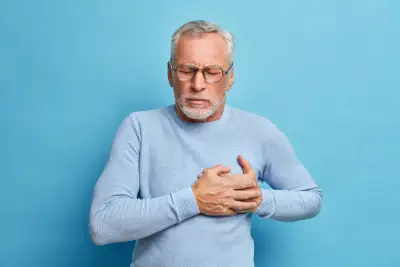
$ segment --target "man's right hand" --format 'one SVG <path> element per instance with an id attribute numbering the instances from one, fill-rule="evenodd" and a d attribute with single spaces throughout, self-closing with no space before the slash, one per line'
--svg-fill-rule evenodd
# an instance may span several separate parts
<path id="1" fill-rule="evenodd" d="M 260 196 L 260 190 L 256 190 L 256 181 L 251 179 L 243 179 L 243 176 L 232 176 L 228 179 L 222 175 L 230 172 L 230 168 L 225 167 L 221 165 L 217 165 L 213 167 L 205 169 L 197 181 L 192 187 L 193 192 L 196 198 L 197 203 L 201 213 L 206 215 L 215 216 L 220 216 L 233 215 L 238 213 L 242 210 L 250 210 L 258 204 L 255 202 L 250 201 Z"/>

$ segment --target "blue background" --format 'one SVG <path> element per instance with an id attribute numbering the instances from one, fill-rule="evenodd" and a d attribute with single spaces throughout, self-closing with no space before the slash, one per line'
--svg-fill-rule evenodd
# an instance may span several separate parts
<path id="1" fill-rule="evenodd" d="M 0 191 L 1 211 L 0 266 L 63 267 L 125 267 L 129 266 L 133 242 L 97 247 L 91 243 L 87 227 L 92 188 L 106 161 L 112 139 L 121 120 L 130 112 L 163 106 L 173 103 L 172 92 L 167 80 L 167 61 L 169 57 L 171 35 L 176 28 L 190 19 L 202 19 L 215 21 L 235 34 L 237 42 L 236 59 L 236 82 L 228 97 L 230 105 L 264 115 L 274 122 L 287 134 L 300 158 L 324 191 L 324 204 L 320 215 L 312 220 L 288 224 L 255 218 L 253 232 L 256 244 L 256 266 L 358 267 L 400 267 L 400 203 L 399 194 L 400 108 L 400 2 L 396 0 L 276 1 L 113 1 L 39 1 L 3 0 L 0 4 Z"/>

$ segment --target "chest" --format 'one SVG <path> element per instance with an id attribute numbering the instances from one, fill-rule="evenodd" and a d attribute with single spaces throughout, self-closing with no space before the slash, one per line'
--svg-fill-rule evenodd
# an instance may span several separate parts
<path id="1" fill-rule="evenodd" d="M 238 156 L 242 155 L 249 161 L 260 178 L 263 166 L 262 159 L 262 153 L 256 144 L 238 134 L 233 133 L 231 134 L 227 133 L 213 138 L 206 137 L 202 138 L 182 135 L 166 135 L 160 136 L 146 140 L 147 144 L 145 149 L 142 149 L 140 157 L 140 171 L 141 197 L 144 198 L 156 197 L 164 195 L 192 185 L 198 179 L 197 175 L 201 173 L 204 169 L 220 164 L 231 168 L 231 173 L 242 173 L 243 171 L 238 161 Z"/>

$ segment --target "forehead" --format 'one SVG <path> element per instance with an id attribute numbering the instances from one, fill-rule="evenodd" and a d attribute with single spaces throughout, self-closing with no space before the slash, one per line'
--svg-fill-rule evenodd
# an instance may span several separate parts
<path id="1" fill-rule="evenodd" d="M 214 33 L 206 33 L 208 34 L 196 35 L 186 34 L 181 37 L 178 42 L 176 47 L 175 56 L 175 61 L 177 64 L 184 63 L 190 63 L 199 66 L 212 65 L 216 64 L 224 66 L 228 64 L 227 44 L 223 38 L 219 35 Z"/>

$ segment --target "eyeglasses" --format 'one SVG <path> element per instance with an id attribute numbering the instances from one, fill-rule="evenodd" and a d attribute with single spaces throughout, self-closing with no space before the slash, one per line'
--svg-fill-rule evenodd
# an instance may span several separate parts
<path id="1" fill-rule="evenodd" d="M 223 76 L 228 74 L 231 70 L 233 66 L 233 62 L 230 66 L 226 71 L 221 67 L 217 65 L 210 65 L 203 68 L 198 68 L 192 65 L 188 64 L 180 64 L 176 66 L 173 66 L 171 58 L 170 62 L 172 70 L 176 73 L 179 80 L 184 81 L 192 80 L 194 78 L 198 71 L 201 71 L 206 82 L 209 83 L 216 83 L 220 81 L 223 77 Z"/>

